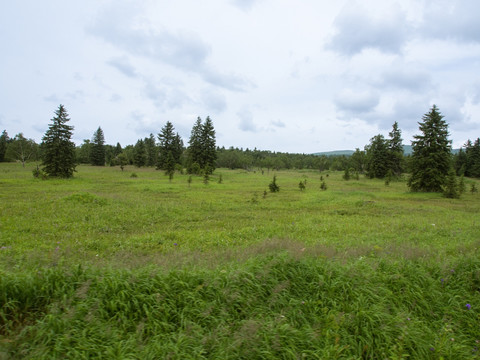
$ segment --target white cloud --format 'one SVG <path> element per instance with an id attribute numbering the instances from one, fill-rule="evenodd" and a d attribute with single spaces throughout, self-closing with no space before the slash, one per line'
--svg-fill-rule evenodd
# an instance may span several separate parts
<path id="1" fill-rule="evenodd" d="M 386 53 L 400 53 L 404 44 L 405 44 L 410 26 L 404 13 L 397 7 L 388 12 L 383 13 L 377 17 L 372 16 L 366 8 L 355 1 L 350 1 L 343 9 L 334 22 L 336 32 L 327 47 L 341 54 L 351 56 L 360 53 L 365 49 L 374 48 Z"/>

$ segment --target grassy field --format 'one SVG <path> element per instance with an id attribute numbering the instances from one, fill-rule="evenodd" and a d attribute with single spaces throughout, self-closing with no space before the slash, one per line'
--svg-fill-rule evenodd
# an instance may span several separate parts
<path id="1" fill-rule="evenodd" d="M 18 164 L 0 164 L 0 358 L 36 359 L 93 358 L 118 359 L 386 359 L 414 358 L 449 359 L 480 358 L 480 194 L 465 193 L 460 200 L 445 199 L 439 194 L 409 193 L 404 180 L 385 185 L 383 181 L 366 179 L 342 181 L 342 173 L 305 171 L 276 171 L 280 192 L 263 194 L 275 173 L 217 170 L 206 185 L 202 178 L 176 174 L 172 182 L 162 173 L 153 169 L 80 167 L 72 180 L 34 180 L 31 166 L 24 169 Z M 321 175 L 329 188 L 325 192 L 320 189 Z M 306 191 L 299 191 L 298 182 L 306 180 Z"/>

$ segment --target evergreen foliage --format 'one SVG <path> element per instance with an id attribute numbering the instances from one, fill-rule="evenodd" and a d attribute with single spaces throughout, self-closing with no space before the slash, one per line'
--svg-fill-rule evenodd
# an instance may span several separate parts
<path id="1" fill-rule="evenodd" d="M 217 153 L 215 136 L 215 132 L 212 120 L 208 116 L 203 124 L 200 117 L 198 117 L 192 129 L 189 141 L 189 147 L 187 151 L 187 171 L 194 174 L 198 173 L 195 164 L 205 173 L 212 174 L 216 167 Z"/>
<path id="2" fill-rule="evenodd" d="M 269 185 L 269 188 L 270 192 L 275 193 L 275 192 L 279 192 L 280 188 L 277 183 L 276 180 L 276 176 L 275 174 L 272 181 Z"/>
<path id="3" fill-rule="evenodd" d="M 401 131 L 398 127 L 398 123 L 396 122 L 392 125 L 392 130 L 389 134 L 389 139 L 387 140 L 388 148 L 388 167 L 391 171 L 393 176 L 397 177 L 400 176 L 403 171 L 403 166 L 402 166 L 404 150 L 403 147 L 403 140 L 401 136 Z"/>
<path id="4" fill-rule="evenodd" d="M 158 162 L 158 152 L 159 152 L 157 147 L 154 135 L 151 133 L 149 136 L 144 139 L 147 156 L 146 166 L 154 166 L 159 163 Z"/>
<path id="5" fill-rule="evenodd" d="M 168 121 L 161 131 L 158 135 L 159 143 L 159 155 L 157 163 L 157 169 L 167 170 L 167 166 L 169 159 L 170 153 L 173 158 L 174 165 L 180 163 L 183 150 L 183 142 L 180 137 L 178 133 L 176 135 L 174 132 L 174 128 L 172 123 Z"/>
<path id="6" fill-rule="evenodd" d="M 380 134 L 375 136 L 370 140 L 370 144 L 365 147 L 366 157 L 366 168 L 367 174 L 369 178 L 384 178 L 389 170 L 389 154 L 388 141 Z"/>
<path id="7" fill-rule="evenodd" d="M 3 130 L 2 134 L 0 136 L 0 162 L 2 162 L 6 161 L 5 155 L 6 155 L 7 146 L 9 139 L 9 138 L 8 134 L 6 130 Z"/>
<path id="8" fill-rule="evenodd" d="M 75 150 L 75 144 L 70 140 L 72 136 L 73 127 L 68 125 L 67 124 L 69 120 L 68 113 L 63 105 L 59 105 L 59 107 L 55 112 L 55 117 L 51 119 L 52 122 L 42 139 L 43 159 L 42 163 L 44 172 L 49 176 L 55 177 L 66 178 L 72 177 L 76 167 Z"/>
<path id="9" fill-rule="evenodd" d="M 146 165 L 147 159 L 147 154 L 144 141 L 143 139 L 139 139 L 136 144 L 134 148 L 134 165 L 138 167 L 142 167 Z"/>
<path id="10" fill-rule="evenodd" d="M 456 176 L 455 172 L 453 168 L 451 168 L 448 173 L 445 184 L 443 192 L 443 195 L 447 198 L 459 198 L 460 194 L 459 187 L 456 180 Z"/>
<path id="11" fill-rule="evenodd" d="M 422 134 L 414 136 L 415 140 L 411 142 L 413 151 L 411 158 L 411 176 L 408 181 L 408 185 L 411 190 L 416 192 L 420 191 L 429 192 L 442 192 L 452 163 L 451 156 L 451 141 L 448 140 L 448 126 L 435 104 L 428 113 L 425 114 L 422 119 L 423 121 L 419 123 Z"/>
<path id="12" fill-rule="evenodd" d="M 464 175 L 470 177 L 480 178 L 480 138 L 478 138 L 473 142 L 470 140 L 467 141 L 464 146 L 465 150 L 461 148 L 455 156 L 454 161 L 455 165 L 455 169 L 458 175 Z"/>
<path id="13" fill-rule="evenodd" d="M 90 147 L 90 163 L 95 166 L 104 166 L 105 164 L 106 155 L 105 140 L 103 131 L 100 126 L 94 133 Z"/>

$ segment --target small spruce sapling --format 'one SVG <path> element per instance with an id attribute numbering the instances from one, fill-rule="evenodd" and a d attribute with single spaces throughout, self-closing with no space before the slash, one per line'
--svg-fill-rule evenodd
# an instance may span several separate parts
<path id="1" fill-rule="evenodd" d="M 473 194 L 478 192 L 478 189 L 475 183 L 472 183 L 470 187 L 470 192 Z"/>
<path id="2" fill-rule="evenodd" d="M 327 186 L 325 181 L 322 181 L 321 186 L 320 184 L 320 189 L 324 191 L 327 190 Z"/>
<path id="3" fill-rule="evenodd" d="M 298 185 L 300 190 L 300 191 L 304 191 L 305 189 L 305 185 L 303 181 L 300 181 Z"/>
<path id="4" fill-rule="evenodd" d="M 276 176 L 275 174 L 271 183 L 269 185 L 270 192 L 274 193 L 275 192 L 279 192 L 280 188 L 276 182 Z"/>
<path id="5" fill-rule="evenodd" d="M 451 168 L 448 173 L 446 180 L 445 186 L 443 192 L 444 197 L 449 198 L 459 198 L 460 196 L 458 189 L 458 185 L 456 180 L 456 176 L 455 172 L 453 168 Z"/>

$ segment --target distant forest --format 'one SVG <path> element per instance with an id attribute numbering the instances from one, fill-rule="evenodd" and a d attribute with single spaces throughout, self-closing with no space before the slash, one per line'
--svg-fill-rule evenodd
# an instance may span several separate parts
<path id="1" fill-rule="evenodd" d="M 403 146 L 401 131 L 395 121 L 387 138 L 380 134 L 374 136 L 363 150 L 357 149 L 351 152 L 334 152 L 319 154 L 306 154 L 275 152 L 266 150 L 219 147 L 215 145 L 215 132 L 212 121 L 208 116 L 204 123 L 199 117 L 195 123 L 187 147 L 183 142 L 171 122 L 167 122 L 157 135 L 151 134 L 147 137 L 140 139 L 134 144 L 123 146 L 119 143 L 115 145 L 105 144 L 103 131 L 100 127 L 93 132 L 92 139 L 85 139 L 81 145 L 75 147 L 75 164 L 89 164 L 99 166 L 118 166 L 123 169 L 127 164 L 139 167 L 154 167 L 171 175 L 176 171 L 185 171 L 192 174 L 212 173 L 215 168 L 222 168 L 267 171 L 285 169 L 313 169 L 321 171 L 346 171 L 352 174 L 362 174 L 372 178 L 383 178 L 387 176 L 397 176 L 406 172 L 411 173 L 411 146 Z M 0 162 L 21 162 L 24 166 L 28 162 L 41 161 L 45 150 L 45 137 L 40 145 L 20 132 L 11 138 L 5 129 L 0 136 Z M 480 137 L 475 140 L 468 140 L 462 148 L 452 153 L 453 166 L 457 176 L 480 177 Z"/>

